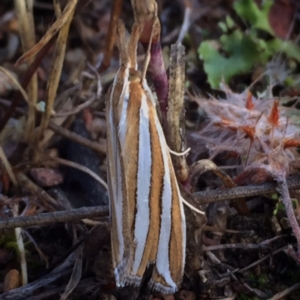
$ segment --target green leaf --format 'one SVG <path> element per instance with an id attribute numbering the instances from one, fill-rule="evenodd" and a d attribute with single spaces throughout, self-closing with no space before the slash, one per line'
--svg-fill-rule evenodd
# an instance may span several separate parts
<path id="1" fill-rule="evenodd" d="M 219 22 L 218 25 L 221 30 L 225 33 L 227 32 L 227 25 L 223 22 Z"/>
<path id="2" fill-rule="evenodd" d="M 267 47 L 272 53 L 281 52 L 286 54 L 288 56 L 286 57 L 292 58 L 300 62 L 300 47 L 295 44 L 294 42 L 290 41 L 284 41 L 278 38 L 275 38 L 267 42 L 266 43 Z"/>
<path id="3" fill-rule="evenodd" d="M 226 24 L 228 28 L 228 29 L 232 29 L 235 25 L 234 21 L 233 20 L 230 16 L 226 16 Z"/>
<path id="4" fill-rule="evenodd" d="M 274 36 L 268 20 L 268 15 L 274 0 L 264 0 L 261 6 L 258 6 L 254 0 L 235 0 L 234 7 L 239 16 L 250 23 L 250 28 L 245 33 L 238 29 L 228 35 L 228 29 L 233 29 L 236 25 L 231 18 L 227 15 L 225 22 L 220 22 L 219 26 L 224 33 L 221 37 L 219 41 L 203 41 L 198 50 L 200 58 L 204 61 L 204 69 L 208 77 L 208 81 L 212 88 L 219 88 L 220 82 L 224 80 L 227 84 L 233 76 L 250 72 L 255 65 L 265 65 L 275 53 L 284 53 L 286 56 L 300 62 L 300 47 L 291 41 L 284 41 L 275 37 L 270 40 L 266 40 L 259 38 L 259 33 L 258 29 L 263 30 Z"/>
<path id="5" fill-rule="evenodd" d="M 236 0 L 234 3 L 234 8 L 237 14 L 243 19 L 250 22 L 253 27 L 258 29 L 263 30 L 273 35 L 274 35 L 273 31 L 269 23 L 268 16 L 271 7 L 274 2 L 273 0 L 266 0 L 262 1 L 261 9 L 254 0 Z"/>
<path id="6" fill-rule="evenodd" d="M 220 39 L 221 45 L 226 52 L 226 56 L 221 55 L 218 50 L 217 43 L 213 41 L 206 41 L 202 43 L 199 49 L 200 58 L 204 60 L 204 69 L 208 76 L 208 81 L 213 88 L 218 88 L 221 81 L 228 82 L 232 76 L 249 72 L 257 62 L 265 62 L 268 56 L 264 53 L 264 49 L 260 49 L 257 44 L 257 42 L 250 35 L 245 35 L 239 30 L 235 30 L 231 35 L 222 35 Z"/>

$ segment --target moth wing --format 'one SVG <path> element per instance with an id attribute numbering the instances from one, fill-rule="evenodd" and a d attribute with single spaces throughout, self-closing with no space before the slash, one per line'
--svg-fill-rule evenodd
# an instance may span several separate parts
<path id="1" fill-rule="evenodd" d="M 122 232 L 123 225 L 122 224 L 122 176 L 120 154 L 117 135 L 117 131 L 115 125 L 114 119 L 113 100 L 112 102 L 113 94 L 113 90 L 110 94 L 109 99 L 107 99 L 106 109 L 107 131 L 107 164 L 108 174 L 107 178 L 108 182 L 110 199 L 110 207 L 111 229 L 111 239 L 112 251 L 113 263 L 114 269 L 123 260 L 124 248 L 124 242 Z"/>
<path id="2" fill-rule="evenodd" d="M 150 284 L 155 290 L 166 293 L 172 293 L 176 291 L 181 282 L 184 270 L 185 260 L 186 236 L 186 228 L 184 210 L 176 177 L 168 148 L 163 131 L 156 112 L 154 101 L 150 101 L 149 106 L 153 105 L 153 113 L 152 122 L 154 123 L 152 137 L 153 140 L 159 140 L 160 156 L 162 160 L 163 166 L 162 188 L 160 198 L 161 211 L 159 216 L 160 220 L 158 243 L 155 266 Z"/>

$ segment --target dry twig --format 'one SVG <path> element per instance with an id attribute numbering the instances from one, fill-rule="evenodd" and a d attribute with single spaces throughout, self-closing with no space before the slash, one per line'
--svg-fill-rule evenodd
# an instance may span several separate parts
<path id="1" fill-rule="evenodd" d="M 98 206 L 94 207 L 86 207 L 77 209 L 73 209 L 68 211 L 62 211 L 47 213 L 43 213 L 38 215 L 30 216 L 24 216 L 9 218 L 0 221 L 0 229 L 7 229 L 19 227 L 42 226 L 53 224 L 60 222 L 65 222 L 78 221 L 87 218 L 91 219 L 92 218 L 104 216 L 108 216 L 109 212 L 108 206 Z"/>
<path id="2" fill-rule="evenodd" d="M 69 130 L 64 128 L 57 125 L 53 122 L 50 121 L 48 127 L 50 129 L 62 136 L 69 139 L 74 141 L 82 145 L 92 149 L 96 151 L 101 154 L 105 154 L 106 152 L 106 145 L 102 145 L 98 143 L 92 141 L 82 137 L 79 135 Z"/>
<path id="3" fill-rule="evenodd" d="M 101 178 L 94 172 L 88 168 L 84 166 L 74 162 L 60 158 L 56 157 L 52 157 L 51 160 L 55 160 L 54 161 L 59 163 L 60 164 L 74 168 L 86 173 L 96 180 L 98 182 L 107 190 L 108 190 L 108 187 L 105 181 Z"/>
<path id="4" fill-rule="evenodd" d="M 260 196 L 266 194 L 277 193 L 277 183 L 273 182 L 261 184 L 258 185 L 241 186 L 228 189 L 196 192 L 193 195 L 196 201 L 202 204 L 205 204 L 227 200 L 244 198 L 245 197 L 249 197 Z M 296 189 L 300 189 L 300 173 L 295 175 L 291 176 L 287 179 L 287 185 L 290 190 Z"/>
<path id="5" fill-rule="evenodd" d="M 238 269 L 233 271 L 232 273 L 237 273 L 235 272 L 243 273 L 250 269 L 254 267 L 271 257 L 287 249 L 287 246 L 285 246 L 283 247 L 278 249 L 269 254 L 254 262 L 246 267 L 242 269 Z"/>

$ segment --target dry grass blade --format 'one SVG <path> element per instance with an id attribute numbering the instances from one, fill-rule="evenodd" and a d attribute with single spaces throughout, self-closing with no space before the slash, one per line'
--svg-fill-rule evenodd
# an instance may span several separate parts
<path id="1" fill-rule="evenodd" d="M 29 67 L 25 74 L 21 82 L 23 88 L 27 87 L 32 77 L 41 63 L 41 62 L 52 46 L 55 41 L 55 38 L 52 38 L 45 46 L 42 50 L 35 58 L 33 62 Z M 18 103 L 19 103 L 22 98 L 22 96 L 20 92 L 18 92 L 13 99 L 9 108 L 6 112 L 3 118 L 1 118 L 0 123 L 0 131 L 3 130 L 3 129 L 17 108 Z"/>
<path id="2" fill-rule="evenodd" d="M 80 105 L 79 105 L 73 109 L 69 111 L 65 112 L 56 113 L 53 117 L 53 118 L 64 117 L 65 117 L 77 114 L 83 110 L 88 107 L 97 99 L 96 95 L 92 95 L 92 97 L 88 100 Z"/>
<path id="3" fill-rule="evenodd" d="M 31 235 L 27 230 L 22 230 L 22 231 L 27 237 L 31 242 L 34 245 L 35 249 L 39 255 L 40 259 L 43 260 L 44 260 L 46 268 L 50 267 L 49 266 L 49 261 L 47 257 L 38 246 L 37 242 L 34 239 Z"/>
<path id="4" fill-rule="evenodd" d="M 33 47 L 35 43 L 35 30 L 33 12 L 33 0 L 14 0 L 15 7 L 17 16 L 19 23 L 19 27 L 21 40 L 24 52 L 29 51 Z M 27 87 L 28 97 L 28 107 L 29 105 L 27 121 L 25 127 L 24 140 L 29 141 L 32 136 L 32 132 L 35 126 L 35 107 L 37 102 L 38 96 L 38 85 L 37 74 L 33 74 L 31 79 Z M 28 63 L 33 63 L 35 57 L 31 56 Z"/>
<path id="5" fill-rule="evenodd" d="M 77 4 L 77 0 L 69 0 L 66 5 L 60 17 L 57 18 L 57 19 L 40 41 L 32 48 L 20 57 L 16 63 L 18 65 L 22 64 L 40 51 L 54 35 L 56 35 L 59 31 L 68 21 L 70 16 L 73 16 L 75 8 Z"/>
<path id="6" fill-rule="evenodd" d="M 64 262 L 48 274 L 41 278 L 37 280 L 22 287 L 12 290 L 9 292 L 1 295 L 5 300 L 28 299 L 32 299 L 35 291 L 40 288 L 43 287 L 69 273 L 74 263 L 74 255 L 72 252 Z"/>
<path id="7" fill-rule="evenodd" d="M 63 64 L 65 53 L 70 24 L 73 18 L 74 13 L 75 9 L 74 5 L 72 10 L 69 12 L 66 18 L 66 21 L 61 28 L 58 37 L 55 47 L 54 56 L 54 61 L 47 86 L 47 92 L 46 90 L 47 100 L 46 111 L 43 115 L 40 128 L 39 127 L 38 141 L 41 141 L 45 131 L 48 126 L 53 109 L 55 97 L 57 91 Z"/>
<path id="8" fill-rule="evenodd" d="M 267 299 L 270 300 L 279 300 L 284 298 L 288 296 L 289 295 L 290 295 L 295 291 L 299 289 L 300 289 L 300 283 L 297 283 L 295 284 L 279 293 L 270 298 Z"/>
<path id="9" fill-rule="evenodd" d="M 111 13 L 109 27 L 109 29 L 107 33 L 105 46 L 104 57 L 102 61 L 101 65 L 99 69 L 99 73 L 100 73 L 104 71 L 109 67 L 112 55 L 113 48 L 115 44 L 117 22 L 121 13 L 123 0 L 114 0 L 113 7 Z"/>
<path id="10" fill-rule="evenodd" d="M 0 147 L 0 159 L 2 162 L 4 166 L 6 171 L 8 174 L 10 179 L 15 187 L 18 185 L 17 182 L 16 178 L 12 170 L 12 168 L 3 150 L 1 146 Z"/>
<path id="11" fill-rule="evenodd" d="M 198 209 L 183 198 L 181 198 L 181 201 L 188 207 L 195 212 L 201 215 L 205 215 L 205 212 Z"/>
<path id="12" fill-rule="evenodd" d="M 183 40 L 185 36 L 189 29 L 191 22 L 191 18 L 192 8 L 190 3 L 186 3 L 189 4 L 185 6 L 184 18 L 180 31 L 177 41 L 177 43 L 181 43 Z M 190 1 L 185 1 L 188 2 Z"/>
<path id="13" fill-rule="evenodd" d="M 68 166 L 79 170 L 86 173 L 92 177 L 97 181 L 107 190 L 108 190 L 108 187 L 105 181 L 102 179 L 95 173 L 86 167 L 74 162 L 59 158 L 55 157 L 57 158 L 51 158 L 51 159 L 60 164 Z"/>
<path id="14" fill-rule="evenodd" d="M 63 294 L 60 299 L 60 300 L 64 300 L 68 299 L 68 297 L 76 287 L 78 284 L 81 278 L 82 273 L 83 253 L 83 249 L 84 245 L 82 243 L 74 252 L 75 257 L 75 261 L 73 269 L 72 274 L 68 283 L 65 288 L 65 290 Z"/>
<path id="15" fill-rule="evenodd" d="M 20 257 L 21 272 L 22 278 L 22 284 L 23 286 L 27 284 L 28 283 L 27 266 L 25 253 L 25 249 L 22 236 L 21 229 L 22 228 L 16 227 L 15 230 L 16 241 Z M 16 203 L 13 207 L 13 213 L 14 217 L 18 216 L 19 205 L 17 204 Z"/>
<path id="16" fill-rule="evenodd" d="M 21 85 L 12 74 L 12 73 L 4 68 L 5 67 L 0 66 L 0 71 L 6 75 L 10 79 L 20 92 L 24 98 L 27 103 L 29 104 L 29 98 L 26 92 Z"/>

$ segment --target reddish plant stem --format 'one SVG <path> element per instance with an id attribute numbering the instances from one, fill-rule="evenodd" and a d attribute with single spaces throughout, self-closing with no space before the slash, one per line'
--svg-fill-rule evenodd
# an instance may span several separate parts
<path id="1" fill-rule="evenodd" d="M 165 67 L 163 59 L 162 50 L 160 41 L 157 42 L 152 44 L 150 49 L 151 57 L 149 65 L 149 71 L 151 75 L 157 96 L 160 107 L 160 110 L 162 114 L 162 119 L 165 124 L 167 119 L 168 97 L 168 78 Z M 144 48 L 147 49 L 148 45 L 149 44 L 143 43 Z"/>

